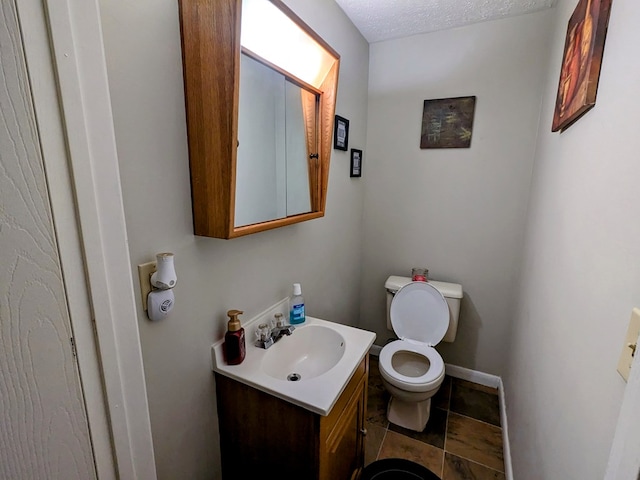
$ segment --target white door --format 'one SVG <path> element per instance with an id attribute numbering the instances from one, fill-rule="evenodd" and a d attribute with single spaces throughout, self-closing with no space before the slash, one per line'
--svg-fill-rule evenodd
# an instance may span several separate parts
<path id="1" fill-rule="evenodd" d="M 97 478 L 77 365 L 72 344 L 73 333 L 71 329 L 64 285 L 35 118 L 14 1 L 3 0 L 0 9 L 0 479 L 86 479 Z"/>

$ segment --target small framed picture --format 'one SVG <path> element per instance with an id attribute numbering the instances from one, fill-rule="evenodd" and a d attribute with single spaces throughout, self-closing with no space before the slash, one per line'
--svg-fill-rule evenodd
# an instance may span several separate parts
<path id="1" fill-rule="evenodd" d="M 347 119 L 337 115 L 335 115 L 334 128 L 334 149 L 346 151 L 348 150 L 349 122 Z"/>
<path id="2" fill-rule="evenodd" d="M 363 154 L 362 150 L 356 149 L 351 149 L 351 160 L 350 177 L 361 177 L 362 167 L 362 158 Z"/>

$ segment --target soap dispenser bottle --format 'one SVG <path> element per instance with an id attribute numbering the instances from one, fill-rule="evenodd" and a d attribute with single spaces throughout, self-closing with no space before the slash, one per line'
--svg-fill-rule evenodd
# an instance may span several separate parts
<path id="1" fill-rule="evenodd" d="M 230 310 L 226 313 L 229 316 L 228 329 L 225 335 L 224 350 L 227 364 L 232 365 L 240 364 L 244 360 L 246 351 L 245 340 L 245 332 L 240 323 L 238 316 L 244 312 L 237 310 Z"/>

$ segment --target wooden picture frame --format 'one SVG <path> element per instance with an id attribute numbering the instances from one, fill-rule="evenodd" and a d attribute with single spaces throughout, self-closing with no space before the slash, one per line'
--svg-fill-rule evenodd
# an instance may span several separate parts
<path id="1" fill-rule="evenodd" d="M 359 149 L 351 149 L 350 173 L 350 177 L 361 177 L 362 171 L 362 167 L 363 151 Z"/>
<path id="2" fill-rule="evenodd" d="M 339 150 L 348 151 L 349 127 L 349 120 L 345 118 L 335 114 L 334 127 L 334 141 L 333 148 Z"/>
<path id="3" fill-rule="evenodd" d="M 612 0 L 580 0 L 571 17 L 568 24 L 552 127 L 552 132 L 564 131 L 589 110 L 595 106 L 597 91 Z"/>
<path id="4" fill-rule="evenodd" d="M 476 100 L 475 96 L 460 97 L 428 100 L 424 100 L 420 145 L 420 149 L 461 148 L 470 148 Z"/>

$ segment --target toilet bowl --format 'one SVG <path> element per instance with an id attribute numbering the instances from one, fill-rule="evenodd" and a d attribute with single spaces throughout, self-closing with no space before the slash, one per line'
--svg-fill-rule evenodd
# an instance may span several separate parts
<path id="1" fill-rule="evenodd" d="M 438 390 L 444 379 L 445 371 L 444 361 L 434 347 L 444 338 L 449 329 L 451 312 L 447 301 L 439 290 L 428 282 L 409 282 L 398 289 L 390 303 L 389 315 L 392 327 L 399 339 L 392 341 L 383 347 L 379 355 L 379 369 L 384 386 L 391 395 L 387 410 L 387 419 L 394 424 L 415 431 L 423 431 L 429 419 L 431 400 Z"/>

